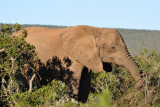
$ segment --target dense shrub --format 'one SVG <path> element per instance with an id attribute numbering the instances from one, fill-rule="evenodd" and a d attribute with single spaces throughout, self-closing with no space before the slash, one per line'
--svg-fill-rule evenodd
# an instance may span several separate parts
<path id="1" fill-rule="evenodd" d="M 13 32 L 21 29 L 21 26 L 17 24 L 13 25 L 13 26 L 1 24 L 0 35 L 0 74 L 1 96 L 2 102 L 5 101 L 9 102 L 8 103 L 7 105 L 13 105 L 14 103 L 10 100 L 12 95 L 18 92 L 23 92 L 21 91 L 26 89 L 25 84 L 21 81 L 25 79 L 20 78 L 24 76 L 21 75 L 24 74 L 25 69 L 27 64 L 27 67 L 34 69 L 34 66 L 33 66 L 36 61 L 38 61 L 36 55 L 34 46 L 27 44 L 24 40 L 24 39 L 27 35 L 26 31 L 24 31 L 23 35 L 21 38 L 13 37 L 11 38 L 10 36 Z M 29 76 L 31 76 L 35 73 L 33 73 Z"/>
<path id="2" fill-rule="evenodd" d="M 17 93 L 12 96 L 12 100 L 15 100 L 13 101 L 18 102 L 26 104 L 33 106 L 50 106 L 50 105 L 54 106 L 59 105 L 63 105 L 64 103 L 69 101 L 70 99 L 68 95 L 68 91 L 64 83 L 60 82 L 62 81 L 53 80 L 50 85 L 44 86 L 43 87 L 39 89 L 34 91 L 35 92 L 27 92 L 29 91 L 22 93 Z"/>

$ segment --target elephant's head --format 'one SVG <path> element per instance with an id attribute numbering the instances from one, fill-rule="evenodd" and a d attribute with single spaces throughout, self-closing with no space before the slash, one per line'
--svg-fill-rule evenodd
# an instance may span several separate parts
<path id="1" fill-rule="evenodd" d="M 135 88 L 140 88 L 142 84 L 142 80 L 139 74 L 137 69 L 137 65 L 133 59 L 130 55 L 123 40 L 123 39 L 118 31 L 114 29 L 103 29 L 87 26 L 77 26 L 79 27 L 74 27 L 67 31 L 62 34 L 61 33 L 61 38 L 64 50 L 72 57 L 83 65 L 90 69 L 97 71 L 102 71 L 103 69 L 103 63 L 101 62 L 105 62 L 113 64 L 122 66 L 126 68 L 131 74 L 134 79 L 137 83 L 136 82 Z"/>

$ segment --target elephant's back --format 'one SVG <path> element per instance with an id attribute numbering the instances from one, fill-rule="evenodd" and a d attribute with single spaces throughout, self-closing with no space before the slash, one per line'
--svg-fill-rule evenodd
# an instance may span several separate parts
<path id="1" fill-rule="evenodd" d="M 65 32 L 66 28 L 62 29 L 51 29 L 40 27 L 29 27 L 24 29 L 27 31 L 27 37 L 25 38 L 26 42 L 31 44 L 35 46 L 36 50 L 37 53 L 39 58 L 40 58 L 42 62 L 44 62 L 48 61 L 48 60 L 53 58 L 53 56 L 57 56 L 61 54 L 63 54 L 61 44 L 60 35 L 64 30 Z M 20 37 L 22 35 L 22 31 L 20 31 L 15 33 L 12 35 Z"/>

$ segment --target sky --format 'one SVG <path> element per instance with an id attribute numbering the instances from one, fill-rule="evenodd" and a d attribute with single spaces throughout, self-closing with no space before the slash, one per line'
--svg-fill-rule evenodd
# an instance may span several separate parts
<path id="1" fill-rule="evenodd" d="M 73 26 L 80 25 L 88 25 L 97 27 L 114 28 L 140 29 L 155 30 L 160 30 L 160 0 L 0 0 L 0 23 L 8 23 L 12 24 L 16 23 L 21 24 L 30 24 L 51 25 Z"/>

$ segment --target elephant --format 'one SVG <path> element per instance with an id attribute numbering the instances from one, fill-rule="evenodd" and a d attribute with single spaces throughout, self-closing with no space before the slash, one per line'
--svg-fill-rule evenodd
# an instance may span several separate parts
<path id="1" fill-rule="evenodd" d="M 58 58 L 59 58 L 62 63 L 60 64 L 66 69 L 64 70 L 68 70 L 73 73 L 72 74 L 69 82 L 71 83 L 72 87 L 72 94 L 73 96 L 77 101 L 86 102 L 88 95 L 90 91 L 91 79 L 91 71 L 93 70 L 97 72 L 100 72 L 104 70 L 110 69 L 111 64 L 121 66 L 125 68 L 129 71 L 136 83 L 134 87 L 135 89 L 139 89 L 142 87 L 143 83 L 142 79 L 139 72 L 138 71 L 138 66 L 128 51 L 127 47 L 120 33 L 115 29 L 111 29 L 94 27 L 86 25 L 79 25 L 77 26 L 72 27 L 57 29 L 52 29 L 40 27 L 32 27 L 24 28 L 27 32 L 27 36 L 25 39 L 25 41 L 35 46 L 39 59 L 40 57 L 41 62 L 45 64 L 49 59 L 51 59 L 56 56 Z M 68 58 L 71 62 L 70 66 L 66 66 L 64 59 L 64 58 Z M 20 37 L 22 34 L 22 30 L 12 34 L 16 36 Z M 74 82 L 72 81 L 74 78 Z"/>

